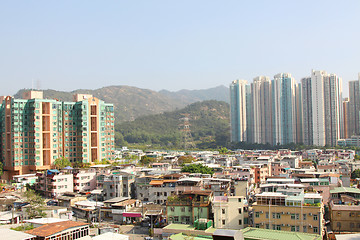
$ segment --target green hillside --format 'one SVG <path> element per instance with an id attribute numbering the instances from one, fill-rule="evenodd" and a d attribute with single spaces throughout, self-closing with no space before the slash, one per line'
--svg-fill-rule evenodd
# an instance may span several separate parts
<path id="1" fill-rule="evenodd" d="M 207 101 L 194 103 L 180 110 L 153 115 L 140 117 L 133 121 L 120 123 L 116 125 L 116 143 L 118 146 L 126 144 L 144 144 L 154 146 L 176 148 L 183 148 L 182 130 L 184 114 L 189 114 L 189 123 L 192 136 L 197 148 L 215 148 L 226 145 L 229 140 L 229 104 L 219 101 L 211 100 Z"/>

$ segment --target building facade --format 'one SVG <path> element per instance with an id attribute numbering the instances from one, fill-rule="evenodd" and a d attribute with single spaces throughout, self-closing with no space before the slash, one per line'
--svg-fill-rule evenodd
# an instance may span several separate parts
<path id="1" fill-rule="evenodd" d="M 349 138 L 354 135 L 360 135 L 360 120 L 359 116 L 360 108 L 360 91 L 359 87 L 360 75 L 359 73 L 359 79 L 354 81 L 349 81 L 349 119 L 348 136 Z"/>
<path id="2" fill-rule="evenodd" d="M 248 226 L 248 209 L 245 197 L 239 196 L 219 196 L 214 198 L 212 204 L 212 209 L 214 216 L 214 227 L 218 229 L 242 229 Z"/>
<path id="3" fill-rule="evenodd" d="M 4 165 L 4 178 L 9 179 L 14 175 L 33 173 L 39 170 L 49 169 L 55 160 L 62 157 L 68 158 L 72 162 L 81 162 L 86 163 L 106 158 L 112 160 L 114 148 L 114 110 L 112 104 L 107 104 L 100 100 L 90 95 L 79 94 L 75 96 L 75 102 L 63 102 L 51 99 L 44 99 L 42 91 L 30 91 L 24 93 L 23 99 L 18 99 L 8 96 L 4 97 L 0 107 L 0 142 L 0 158 Z"/>
<path id="4" fill-rule="evenodd" d="M 240 142 L 247 141 L 247 122 L 246 115 L 247 117 L 246 108 L 246 89 L 247 81 L 243 80 L 234 80 L 230 86 L 230 91 L 231 109 L 230 113 L 231 123 L 231 141 L 236 142 Z"/>
<path id="5" fill-rule="evenodd" d="M 280 73 L 275 75 L 272 84 L 272 103 L 273 115 L 272 113 L 273 121 L 272 120 L 273 125 L 272 129 L 273 131 L 273 143 L 282 145 L 295 142 L 296 140 L 296 119 L 295 86 L 295 79 L 291 77 L 291 74 L 287 73 Z"/>
<path id="6" fill-rule="evenodd" d="M 324 225 L 325 223 L 323 219 L 324 210 L 321 194 L 302 194 L 298 196 L 289 196 L 279 193 L 264 192 L 264 193 L 256 195 L 257 202 L 253 206 L 253 223 L 256 228 L 261 228 L 286 231 L 301 232 L 324 235 Z"/>

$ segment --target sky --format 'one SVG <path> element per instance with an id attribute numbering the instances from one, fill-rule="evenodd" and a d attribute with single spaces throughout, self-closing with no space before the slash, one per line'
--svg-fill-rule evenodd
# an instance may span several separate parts
<path id="1" fill-rule="evenodd" d="M 264 75 L 272 77 L 278 73 L 284 72 L 291 73 L 298 83 L 302 77 L 310 76 L 312 69 L 334 73 L 343 78 L 343 95 L 348 95 L 347 81 L 357 79 L 360 71 L 360 0 L 339 1 L 323 0 L 282 1 L 274 0 L 243 1 L 183 0 L 179 1 L 165 0 L 109 0 L 105 1 L 79 0 L 63 0 L 59 1 L 39 0 L 29 0 L 9 1 L 0 1 L 0 95 L 12 95 L 22 88 L 34 88 L 68 91 L 79 89 L 94 89 L 112 85 L 125 85 L 154 90 L 206 89 L 222 85 L 228 86 L 234 79 L 247 79 L 250 83 L 255 76 Z"/>

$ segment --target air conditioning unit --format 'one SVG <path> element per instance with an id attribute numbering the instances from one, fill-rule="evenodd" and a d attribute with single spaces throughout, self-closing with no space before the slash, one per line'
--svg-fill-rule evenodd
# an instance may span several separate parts
<path id="1" fill-rule="evenodd" d="M 290 224 L 286 224 L 287 227 L 290 227 Z"/>
<path id="2" fill-rule="evenodd" d="M 285 224 L 281 224 L 281 226 L 285 226 Z"/>
<path id="3" fill-rule="evenodd" d="M 310 224 L 309 223 L 309 228 L 313 228 L 314 227 Z"/>
<path id="4" fill-rule="evenodd" d="M 261 211 L 259 212 L 262 214 L 265 212 Z"/>
<path id="5" fill-rule="evenodd" d="M 261 223 L 261 225 L 264 225 L 264 223 Z"/>
<path id="6" fill-rule="evenodd" d="M 312 216 L 312 213 L 309 213 L 310 216 Z"/>
<path id="7" fill-rule="evenodd" d="M 282 215 L 286 213 L 282 212 L 281 212 Z"/>
<path id="8" fill-rule="evenodd" d="M 288 212 L 286 213 L 289 215 L 292 213 Z"/>

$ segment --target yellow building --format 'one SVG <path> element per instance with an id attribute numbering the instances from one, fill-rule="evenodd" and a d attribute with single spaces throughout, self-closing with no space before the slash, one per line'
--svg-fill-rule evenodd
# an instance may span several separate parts
<path id="1" fill-rule="evenodd" d="M 360 232 L 360 189 L 347 187 L 337 187 L 330 191 L 331 196 L 331 200 L 329 206 L 330 218 L 330 222 L 332 231 L 336 233 L 339 232 Z"/>
<path id="2" fill-rule="evenodd" d="M 255 195 L 257 201 L 253 206 L 253 224 L 256 228 L 260 228 L 298 232 L 302 232 L 323 235 L 324 233 L 324 223 L 323 216 L 324 210 L 321 194 L 313 194 L 307 193 L 296 196 L 288 196 L 281 193 L 264 192 L 264 193 Z"/>

